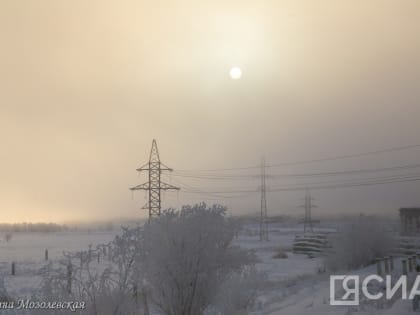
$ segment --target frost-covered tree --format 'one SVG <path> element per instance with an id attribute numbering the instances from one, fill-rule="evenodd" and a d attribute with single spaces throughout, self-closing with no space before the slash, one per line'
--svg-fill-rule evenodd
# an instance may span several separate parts
<path id="1" fill-rule="evenodd" d="M 179 211 L 170 210 L 165 212 L 158 218 L 152 220 L 145 226 L 142 263 L 145 269 L 145 275 L 154 304 L 166 315 L 201 315 L 217 297 L 226 281 L 231 279 L 232 274 L 242 272 L 246 266 L 252 265 L 256 260 L 253 254 L 232 244 L 235 231 L 232 221 L 225 218 L 226 208 L 216 205 L 208 208 L 205 203 L 193 206 L 185 206 Z"/>
<path id="2" fill-rule="evenodd" d="M 375 258 L 387 256 L 395 245 L 393 235 L 385 226 L 373 218 L 359 218 L 359 219 L 343 227 L 331 240 L 333 249 L 333 253 L 326 258 L 326 264 L 331 270 L 348 269 L 354 269 L 368 265 L 373 262 Z"/>

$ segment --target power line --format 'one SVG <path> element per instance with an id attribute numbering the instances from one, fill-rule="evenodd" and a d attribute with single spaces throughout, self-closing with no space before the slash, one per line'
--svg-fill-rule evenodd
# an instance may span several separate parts
<path id="1" fill-rule="evenodd" d="M 236 197 L 230 196 L 221 195 L 217 193 L 212 193 L 201 189 L 190 185 L 180 181 L 181 180 L 174 180 L 175 183 L 179 185 L 182 189 L 181 192 L 184 193 L 196 193 L 198 194 L 210 196 L 212 198 L 216 198 L 227 199 L 234 198 Z"/>
<path id="2" fill-rule="evenodd" d="M 411 145 L 392 147 L 388 148 L 379 150 L 372 151 L 368 151 L 360 153 L 343 155 L 326 157 L 317 159 L 304 160 L 291 162 L 284 162 L 268 165 L 265 167 L 270 168 L 284 166 L 298 165 L 305 164 L 309 164 L 317 162 L 331 161 L 336 160 L 348 159 L 361 157 L 373 155 L 378 155 L 391 152 L 396 152 L 405 150 L 414 149 L 420 148 L 420 144 Z M 206 172 L 229 171 L 248 170 L 253 169 L 257 169 L 261 166 L 255 165 L 250 166 L 240 167 L 225 168 L 205 169 L 200 169 L 193 170 L 183 169 L 179 170 L 179 172 Z"/>
<path id="3" fill-rule="evenodd" d="M 355 179 L 328 180 L 326 181 L 314 182 L 296 183 L 295 185 L 305 186 L 316 185 L 333 184 L 356 183 L 368 181 L 378 181 L 404 179 L 410 179 L 415 178 L 420 176 L 420 174 L 397 174 L 399 175 L 384 176 Z M 280 187 L 282 186 L 277 186 Z"/>
<path id="4" fill-rule="evenodd" d="M 316 189 L 324 189 L 359 186 L 359 185 L 364 186 L 369 185 L 369 186 L 389 183 L 406 181 L 407 182 L 416 181 L 420 178 L 420 174 L 414 174 L 416 175 L 411 175 L 401 176 L 403 175 L 368 178 L 366 178 L 362 181 L 353 179 L 349 180 L 338 180 L 317 182 L 307 183 L 309 182 L 301 183 L 297 183 L 293 185 L 289 185 L 271 186 L 274 187 L 268 190 L 272 192 L 277 191 L 300 191 L 307 188 Z M 202 192 L 211 196 L 215 196 L 215 194 L 224 194 L 223 196 L 219 195 L 219 197 L 229 199 L 246 197 L 253 193 L 257 193 L 257 190 L 244 188 L 230 188 L 230 190 L 208 191 L 200 191 L 196 189 L 187 190 L 183 189 L 181 192 L 191 194 L 197 194 Z M 232 194 L 229 196 L 225 195 L 227 194 Z"/>
<path id="5" fill-rule="evenodd" d="M 181 187 L 181 193 L 186 194 L 193 194 L 210 197 L 210 198 L 229 199 L 243 198 L 249 196 L 250 194 L 249 192 L 253 193 L 259 191 L 257 190 L 250 190 L 244 189 L 237 193 L 236 192 L 232 192 L 228 190 L 224 191 L 213 192 L 211 191 L 201 189 L 203 188 L 198 188 L 178 181 L 177 182 Z"/>
<path id="6" fill-rule="evenodd" d="M 371 186 L 382 185 L 396 183 L 415 182 L 420 181 L 420 177 L 416 177 L 416 178 L 407 179 L 393 180 L 385 181 L 367 182 L 343 184 L 332 185 L 318 186 L 310 186 L 309 188 L 312 190 L 323 190 L 327 189 L 346 188 L 352 187 Z M 300 191 L 304 189 L 303 187 L 297 187 L 293 188 L 279 188 L 271 190 L 272 191 L 278 191 L 276 192 L 283 191 Z"/>
<path id="7" fill-rule="evenodd" d="M 294 186 L 274 188 L 267 190 L 272 192 L 279 191 L 295 191 L 304 190 L 308 188 L 312 190 L 328 189 L 339 188 L 351 187 L 366 186 L 370 186 L 388 184 L 394 183 L 413 182 L 420 181 L 420 175 L 415 175 L 413 176 L 397 177 L 391 178 L 387 177 L 383 178 L 373 179 L 357 182 L 349 182 L 339 183 L 332 185 L 319 185 L 322 183 L 300 184 L 303 186 Z M 212 191 L 208 193 L 236 194 L 245 193 L 255 193 L 258 191 L 252 190 L 227 190 L 223 191 Z"/>
<path id="8" fill-rule="evenodd" d="M 358 169 L 339 171 L 320 172 L 314 173 L 305 173 L 285 174 L 271 175 L 271 177 L 321 177 L 328 176 L 345 175 L 360 174 L 373 173 L 393 171 L 404 170 L 409 170 L 411 169 L 420 168 L 420 164 L 414 164 L 412 165 L 406 165 L 390 167 L 378 168 Z"/>
<path id="9" fill-rule="evenodd" d="M 419 148 L 420 148 L 420 144 L 415 144 L 417 145 L 411 145 L 396 147 L 385 149 L 373 151 L 369 151 L 361 153 L 344 155 L 332 157 L 321 158 L 319 159 L 305 160 L 293 162 L 287 162 L 275 164 L 273 164 L 268 167 L 275 167 L 289 165 L 293 165 L 308 164 L 316 162 L 320 162 L 337 160 L 354 158 L 381 154 L 385 153 L 401 151 L 410 149 Z"/>
<path id="10" fill-rule="evenodd" d="M 356 169 L 340 171 L 317 172 L 307 173 L 290 173 L 267 175 L 268 178 L 301 177 L 321 177 L 343 175 L 362 174 L 369 173 L 388 172 L 390 171 L 407 170 L 418 168 L 420 168 L 420 164 L 412 164 L 408 165 L 402 165 L 390 167 L 376 168 Z M 241 180 L 248 179 L 253 180 L 258 179 L 259 175 L 255 174 L 249 175 L 245 175 L 241 174 L 237 175 L 194 175 L 174 174 L 173 177 L 188 178 L 194 179 L 213 180 L 217 181 L 220 180 L 227 180 L 225 181 L 234 180 Z"/>

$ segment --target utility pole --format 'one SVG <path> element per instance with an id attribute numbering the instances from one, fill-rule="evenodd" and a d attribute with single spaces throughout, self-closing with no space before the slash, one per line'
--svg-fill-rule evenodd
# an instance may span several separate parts
<path id="1" fill-rule="evenodd" d="M 309 232 L 313 233 L 313 223 L 311 215 L 311 212 L 312 208 L 317 208 L 317 206 L 312 203 L 313 202 L 311 201 L 315 199 L 311 196 L 309 189 L 306 189 L 305 199 L 305 203 L 302 207 L 305 209 L 304 226 L 304 233 Z"/>
<path id="2" fill-rule="evenodd" d="M 267 212 L 266 191 L 266 168 L 265 159 L 263 156 L 261 164 L 261 195 L 260 216 L 260 241 L 269 241 L 268 234 L 268 223 Z"/>
<path id="3" fill-rule="evenodd" d="M 153 140 L 148 163 L 137 169 L 138 172 L 147 171 L 148 173 L 148 182 L 138 185 L 129 189 L 133 191 L 136 190 L 143 190 L 148 191 L 148 202 L 142 209 L 149 209 L 149 219 L 155 216 L 160 216 L 161 212 L 161 190 L 178 190 L 181 188 L 162 182 L 161 179 L 161 175 L 162 171 L 173 171 L 173 170 L 160 162 L 159 154 L 156 142 L 156 140 Z"/>

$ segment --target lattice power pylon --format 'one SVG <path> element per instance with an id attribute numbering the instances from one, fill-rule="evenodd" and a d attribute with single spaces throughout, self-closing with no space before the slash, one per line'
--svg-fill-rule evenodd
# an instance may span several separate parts
<path id="1" fill-rule="evenodd" d="M 160 162 L 159 154 L 157 145 L 156 140 L 153 140 L 148 163 L 137 169 L 138 172 L 147 171 L 148 173 L 148 182 L 138 185 L 129 189 L 133 191 L 136 190 L 144 190 L 148 191 L 148 203 L 142 209 L 149 209 L 149 218 L 156 216 L 160 216 L 161 212 L 161 191 L 170 190 L 178 190 L 181 188 L 162 182 L 161 179 L 161 175 L 162 171 L 172 171 L 172 169 L 166 166 Z"/>
<path id="2" fill-rule="evenodd" d="M 268 223 L 267 210 L 266 189 L 266 167 L 265 160 L 263 157 L 261 165 L 261 195 L 260 216 L 260 228 L 259 232 L 260 236 L 260 241 L 267 241 L 269 240 L 268 233 Z"/>
<path id="3" fill-rule="evenodd" d="M 311 196 L 309 189 L 306 189 L 305 202 L 305 204 L 301 207 L 304 207 L 305 211 L 304 224 L 304 233 L 309 232 L 313 233 L 313 223 L 311 215 L 312 208 L 316 208 L 318 207 L 311 202 L 315 199 Z"/>

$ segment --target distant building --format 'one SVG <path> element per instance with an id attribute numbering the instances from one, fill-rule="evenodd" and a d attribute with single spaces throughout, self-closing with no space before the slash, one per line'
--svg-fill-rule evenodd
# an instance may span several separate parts
<path id="1" fill-rule="evenodd" d="M 399 211 L 401 222 L 401 233 L 406 235 L 415 234 L 420 234 L 420 208 L 400 208 Z"/>

